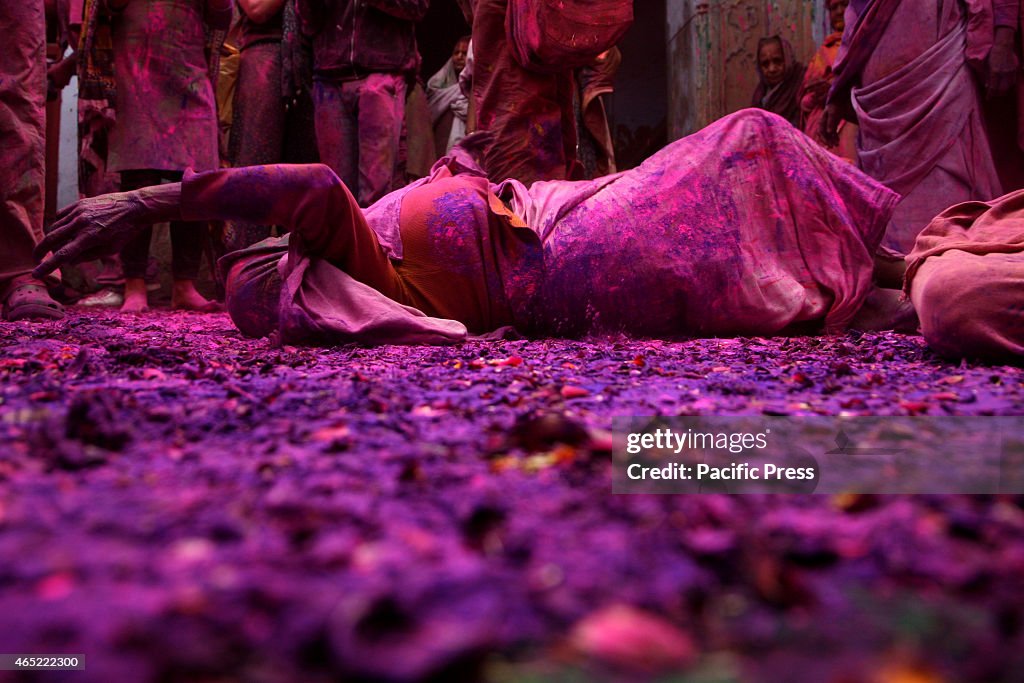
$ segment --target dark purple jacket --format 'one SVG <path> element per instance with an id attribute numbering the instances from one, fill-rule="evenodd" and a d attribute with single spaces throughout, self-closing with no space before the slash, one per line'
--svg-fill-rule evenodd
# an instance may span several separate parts
<path id="1" fill-rule="evenodd" d="M 425 17 L 430 0 L 297 0 L 297 7 L 303 32 L 313 38 L 314 73 L 317 78 L 331 80 L 346 80 L 377 72 L 411 73 L 418 69 L 420 60 L 415 37 L 415 23 Z"/>

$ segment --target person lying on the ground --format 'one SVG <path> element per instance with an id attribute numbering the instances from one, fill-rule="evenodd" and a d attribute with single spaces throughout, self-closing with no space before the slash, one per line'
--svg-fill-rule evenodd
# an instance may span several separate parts
<path id="1" fill-rule="evenodd" d="M 172 219 L 242 219 L 290 226 L 293 234 L 224 257 L 228 311 L 242 332 L 259 337 L 280 329 L 283 339 L 323 342 L 448 342 L 510 325 L 529 335 L 576 335 L 594 332 L 620 332 L 645 336 L 769 335 L 798 330 L 838 331 L 853 325 L 875 328 L 917 324 L 907 303 L 898 301 L 899 291 L 877 289 L 872 282 L 874 254 L 897 196 L 811 141 L 777 115 L 745 109 L 665 148 L 636 169 L 590 181 L 537 182 L 529 190 L 515 180 L 493 185 L 460 163 L 464 150 L 437 163 L 430 177 L 386 197 L 364 213 L 341 182 L 326 166 L 267 166 L 188 174 L 182 183 L 84 200 L 64 211 L 39 251 L 55 251 L 37 270 L 40 275 L 64 263 L 107 253 L 137 233 L 139 224 Z"/>
<path id="2" fill-rule="evenodd" d="M 929 345 L 942 355 L 954 358 L 978 358 L 990 360 L 1019 360 L 1024 354 L 1024 197 L 1024 191 L 1018 191 L 989 202 L 967 202 L 949 208 L 934 219 L 918 237 L 914 249 L 907 259 L 906 290 L 920 314 L 921 331 Z"/>
<path id="3" fill-rule="evenodd" d="M 121 190 L 128 191 L 157 184 L 164 180 L 179 180 L 186 168 L 209 170 L 219 167 L 216 103 L 209 65 L 208 32 L 228 29 L 232 15 L 231 0 L 150 0 L 146 2 L 109 0 L 109 7 L 116 12 L 112 24 L 116 120 L 110 132 L 108 148 L 108 169 L 121 174 Z M 172 285 L 171 308 L 212 312 L 219 309 L 215 302 L 207 301 L 195 287 L 201 265 L 206 225 L 190 225 L 174 220 L 170 226 Z M 148 310 L 147 270 L 153 229 L 141 228 L 132 240 L 125 243 L 120 254 L 125 279 L 123 312 L 142 312 Z"/>

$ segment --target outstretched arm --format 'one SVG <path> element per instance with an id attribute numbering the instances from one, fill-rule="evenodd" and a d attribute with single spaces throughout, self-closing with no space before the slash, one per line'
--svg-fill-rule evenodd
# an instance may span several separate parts
<path id="1" fill-rule="evenodd" d="M 230 220 L 286 226 L 294 232 L 301 249 L 344 265 L 352 254 L 379 252 L 375 237 L 368 227 L 355 200 L 334 173 L 325 165 L 286 165 L 282 164 L 212 171 L 200 174 L 187 174 L 183 182 L 84 199 L 66 208 L 59 214 L 52 230 L 37 247 L 36 258 L 52 252 L 35 271 L 40 277 L 65 264 L 93 259 L 116 252 L 146 226 L 158 222 L 177 220 L 195 221 Z"/>
<path id="2" fill-rule="evenodd" d="M 58 214 L 51 230 L 36 247 L 34 253 L 36 260 L 41 261 L 34 271 L 35 276 L 42 277 L 63 265 L 85 261 L 116 253 L 144 228 L 153 223 L 180 218 L 180 183 L 127 192 L 114 193 L 81 200 L 65 208 Z M 52 251 L 51 256 L 42 257 Z"/>

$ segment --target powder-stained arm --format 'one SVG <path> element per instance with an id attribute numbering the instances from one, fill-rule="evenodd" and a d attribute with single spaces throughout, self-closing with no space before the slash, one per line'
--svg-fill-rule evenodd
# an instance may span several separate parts
<path id="1" fill-rule="evenodd" d="M 49 235 L 40 244 L 35 257 L 40 258 L 50 251 L 55 252 L 36 269 L 41 273 L 48 273 L 63 264 L 96 258 L 100 255 L 116 252 L 145 226 L 158 222 L 177 220 L 193 221 L 232 220 L 289 227 L 293 233 L 292 248 L 324 258 L 347 270 L 364 268 L 369 264 L 383 267 L 387 259 L 351 193 L 331 170 L 323 164 L 299 165 L 280 164 L 211 171 L 199 174 L 188 173 L 182 182 L 81 200 L 60 213 Z"/>

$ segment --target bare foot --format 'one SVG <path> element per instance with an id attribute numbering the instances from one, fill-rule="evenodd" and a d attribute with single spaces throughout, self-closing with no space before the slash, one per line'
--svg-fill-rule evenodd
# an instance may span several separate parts
<path id="1" fill-rule="evenodd" d="M 177 280 L 173 283 L 171 307 L 176 310 L 188 310 L 202 312 L 217 312 L 223 310 L 220 304 L 206 299 L 197 291 L 193 280 Z"/>
<path id="2" fill-rule="evenodd" d="M 862 307 L 858 312 L 851 323 L 849 328 L 865 331 L 875 331 L 890 330 L 912 334 L 917 332 L 919 324 L 917 315 L 910 301 L 902 296 L 900 291 L 875 287 L 868 295 Z"/>
<path id="3" fill-rule="evenodd" d="M 141 278 L 126 278 L 124 289 L 124 302 L 119 310 L 123 313 L 136 314 L 149 311 L 147 292 L 145 280 Z"/>

